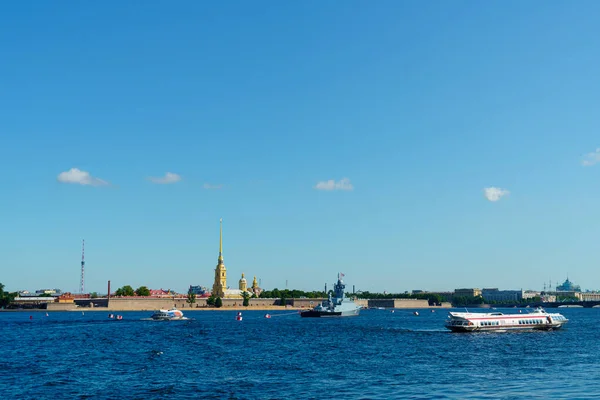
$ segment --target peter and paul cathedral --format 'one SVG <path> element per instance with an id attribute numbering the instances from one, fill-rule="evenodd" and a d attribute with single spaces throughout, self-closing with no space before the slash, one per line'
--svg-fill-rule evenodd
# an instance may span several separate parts
<path id="1" fill-rule="evenodd" d="M 256 278 L 255 276 L 250 290 L 247 286 L 247 282 L 243 272 L 241 278 L 239 281 L 239 289 L 229 289 L 226 282 L 227 274 L 223 258 L 223 242 L 222 238 L 223 236 L 222 219 L 220 219 L 220 238 L 218 262 L 215 271 L 215 277 L 212 291 L 212 295 L 216 297 L 242 299 L 244 291 L 250 295 L 256 294 L 258 297 L 262 290 L 258 286 Z"/>

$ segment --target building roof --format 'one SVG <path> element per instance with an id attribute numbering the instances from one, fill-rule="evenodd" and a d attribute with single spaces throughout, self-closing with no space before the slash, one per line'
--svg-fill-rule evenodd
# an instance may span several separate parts
<path id="1" fill-rule="evenodd" d="M 579 291 L 581 290 L 579 285 L 576 285 L 570 281 L 567 276 L 567 278 L 565 281 L 562 285 L 558 285 L 556 288 L 557 291 Z"/>

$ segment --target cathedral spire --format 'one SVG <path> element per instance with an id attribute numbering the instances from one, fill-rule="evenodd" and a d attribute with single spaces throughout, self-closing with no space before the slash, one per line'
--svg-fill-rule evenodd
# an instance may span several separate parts
<path id="1" fill-rule="evenodd" d="M 222 231 L 223 233 L 222 224 L 222 217 L 220 220 L 220 240 L 219 251 L 219 255 L 218 260 L 219 264 L 223 264 L 222 245 Z"/>

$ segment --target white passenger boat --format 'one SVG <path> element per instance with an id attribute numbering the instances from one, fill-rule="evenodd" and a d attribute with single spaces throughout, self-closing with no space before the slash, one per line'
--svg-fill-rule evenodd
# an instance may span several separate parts
<path id="1" fill-rule="evenodd" d="M 151 319 L 156 320 L 183 320 L 187 319 L 187 318 L 183 316 L 183 313 L 175 308 L 173 308 L 169 310 L 161 310 L 155 311 L 153 315 L 152 313 Z"/>
<path id="2" fill-rule="evenodd" d="M 454 332 L 495 331 L 524 330 L 550 330 L 559 329 L 569 320 L 559 313 L 548 313 L 540 307 L 528 313 L 522 314 L 504 314 L 500 312 L 486 313 L 456 312 L 449 312 L 449 317 L 445 325 L 446 328 Z"/>

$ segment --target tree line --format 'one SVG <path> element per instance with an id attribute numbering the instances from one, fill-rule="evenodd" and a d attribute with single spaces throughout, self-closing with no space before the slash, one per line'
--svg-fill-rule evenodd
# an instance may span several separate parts
<path id="1" fill-rule="evenodd" d="M 14 298 L 18 297 L 18 292 L 5 292 L 4 290 L 5 286 L 1 283 L 0 284 L 0 308 L 4 308 L 13 302 Z"/>
<path id="2" fill-rule="evenodd" d="M 145 286 L 141 286 L 134 290 L 132 286 L 128 285 L 126 285 L 120 288 L 119 288 L 115 291 L 115 295 L 118 296 L 150 296 L 150 290 Z"/>

